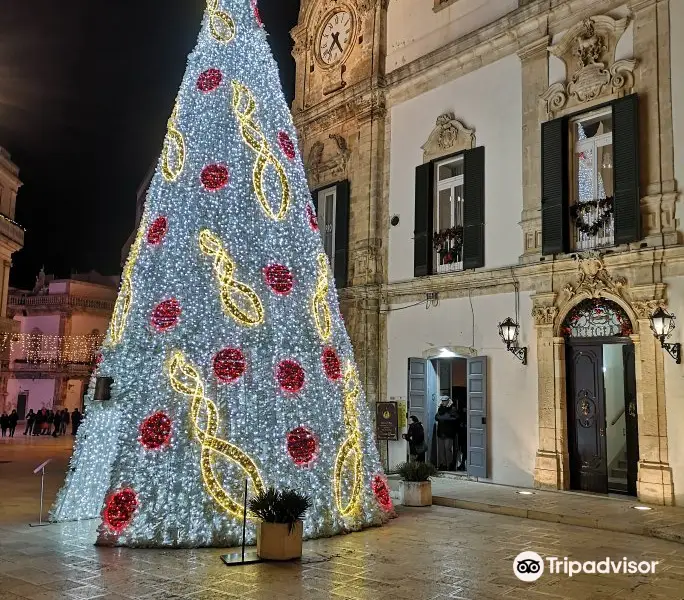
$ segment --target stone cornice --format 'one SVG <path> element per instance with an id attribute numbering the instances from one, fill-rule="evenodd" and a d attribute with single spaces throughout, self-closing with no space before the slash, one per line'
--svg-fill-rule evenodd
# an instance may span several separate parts
<path id="1" fill-rule="evenodd" d="M 513 292 L 517 283 L 521 291 L 553 293 L 551 286 L 554 278 L 561 279 L 573 276 L 577 269 L 576 261 L 569 255 L 561 259 L 538 263 L 431 276 L 390 283 L 382 286 L 381 292 L 384 300 L 388 305 L 414 302 L 424 300 L 427 293 L 439 293 L 441 298 L 453 298 L 468 297 L 469 293 L 474 296 Z M 684 276 L 684 245 L 666 248 L 645 249 L 637 251 L 612 254 L 607 254 L 603 258 L 610 271 L 619 275 L 622 269 L 637 269 L 641 267 L 651 267 L 659 279 L 676 276 Z M 350 297 L 355 293 L 351 290 L 345 290 Z"/>

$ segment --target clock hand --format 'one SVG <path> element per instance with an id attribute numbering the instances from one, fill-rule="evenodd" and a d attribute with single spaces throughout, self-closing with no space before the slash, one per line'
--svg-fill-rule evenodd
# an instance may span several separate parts
<path id="1" fill-rule="evenodd" d="M 332 45 L 337 45 L 338 49 L 339 47 L 340 52 L 343 52 L 343 49 L 340 43 L 339 38 L 340 32 L 336 32 L 332 34 Z"/>

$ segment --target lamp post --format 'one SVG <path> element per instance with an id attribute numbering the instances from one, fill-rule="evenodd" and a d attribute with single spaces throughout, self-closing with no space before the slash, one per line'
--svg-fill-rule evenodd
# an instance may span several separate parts
<path id="1" fill-rule="evenodd" d="M 527 365 L 527 348 L 517 346 L 517 340 L 519 332 L 519 325 L 509 317 L 499 324 L 499 333 L 503 341 L 506 345 L 507 350 L 520 359 L 523 365 Z"/>
<path id="2" fill-rule="evenodd" d="M 669 313 L 660 306 L 650 317 L 650 325 L 655 337 L 661 342 L 661 347 L 667 351 L 674 359 L 677 364 L 681 364 L 681 343 L 669 343 L 665 340 L 670 337 L 675 328 L 675 316 Z"/>

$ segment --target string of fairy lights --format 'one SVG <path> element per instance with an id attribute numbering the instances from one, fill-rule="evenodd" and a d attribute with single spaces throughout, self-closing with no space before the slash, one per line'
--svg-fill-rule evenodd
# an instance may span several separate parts
<path id="1" fill-rule="evenodd" d="M 311 496 L 312 505 L 304 522 L 305 537 L 327 536 L 385 522 L 393 510 L 351 348 L 340 311 L 296 141 L 296 134 L 254 0 L 209 0 L 196 49 L 189 55 L 187 69 L 168 124 L 158 169 L 148 192 L 143 221 L 127 263 L 129 279 L 119 296 L 117 317 L 106 338 L 119 342 L 105 345 L 96 375 L 113 379 L 111 402 L 94 402 L 94 379 L 86 398 L 87 409 L 66 482 L 51 512 L 54 521 L 102 516 L 97 543 L 149 547 L 229 546 L 237 542 L 242 532 L 242 491 L 247 480 L 251 494 L 271 486 L 297 489 Z M 248 537 L 254 538 L 254 523 L 249 518 Z"/>
<path id="2" fill-rule="evenodd" d="M 9 349 L 9 360 L 19 360 L 24 362 L 42 364 L 91 363 L 98 357 L 99 349 L 103 342 L 104 336 L 99 334 L 79 335 L 56 335 L 37 333 L 15 333 L 1 332 L 0 337 L 0 353 L 3 353 Z"/>

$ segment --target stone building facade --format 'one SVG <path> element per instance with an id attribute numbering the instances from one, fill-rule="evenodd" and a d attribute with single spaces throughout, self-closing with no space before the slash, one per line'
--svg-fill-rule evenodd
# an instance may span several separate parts
<path id="1" fill-rule="evenodd" d="M 463 388 L 468 474 L 481 479 L 520 486 L 601 491 L 602 479 L 626 471 L 627 488 L 645 502 L 684 505 L 684 372 L 651 332 L 649 316 L 661 305 L 677 316 L 684 314 L 684 254 L 680 188 L 684 175 L 684 74 L 674 67 L 673 57 L 684 55 L 684 2 L 669 0 L 301 0 L 299 23 L 292 32 L 297 72 L 293 113 L 314 199 L 336 273 L 342 307 L 370 402 L 394 400 L 422 419 L 433 440 L 434 395 Z M 616 344 L 623 352 L 621 397 L 626 403 L 613 419 L 607 386 Z M 496 325 L 510 315 L 520 325 L 517 346 L 527 348 L 526 366 L 506 349 Z M 390 467 L 407 458 L 406 445 L 400 440 L 381 445 Z M 605 455 L 616 429 L 623 429 L 629 456 Z M 584 382 L 589 356 L 599 348 L 596 390 Z M 467 371 L 455 386 L 456 367 L 442 380 L 446 358 L 466 361 Z M 669 342 L 681 339 L 677 328 Z M 607 329 L 596 329 L 599 316 Z"/>

